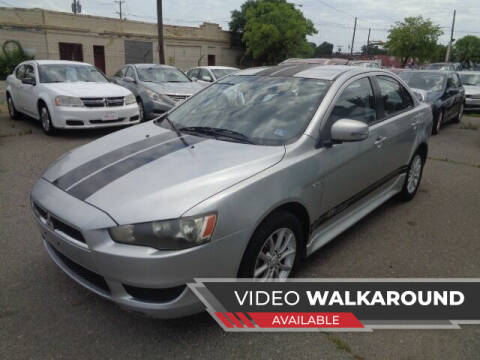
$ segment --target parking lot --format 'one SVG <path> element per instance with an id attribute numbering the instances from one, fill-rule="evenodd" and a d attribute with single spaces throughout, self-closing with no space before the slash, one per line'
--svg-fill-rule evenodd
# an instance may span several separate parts
<path id="1" fill-rule="evenodd" d="M 56 137 L 45 137 L 38 123 L 28 119 L 13 122 L 8 117 L 4 107 L 0 115 L 0 246 L 0 359 L 109 358 L 258 358 L 385 359 L 448 359 L 452 358 L 477 359 L 480 352 L 480 326 L 464 326 L 459 330 L 377 330 L 370 334 L 360 333 L 265 333 L 243 334 L 225 333 L 206 313 L 182 319 L 165 321 L 153 319 L 125 311 L 82 288 L 55 266 L 44 250 L 41 239 L 30 213 L 28 197 L 33 184 L 49 164 L 64 152 L 93 140 L 112 131 L 62 133 Z M 296 277 L 479 277 L 480 268 L 480 117 L 465 116 L 460 124 L 446 125 L 439 134 L 431 139 L 429 157 L 418 196 L 411 202 L 405 203 L 392 199 L 310 258 L 298 270 Z"/>

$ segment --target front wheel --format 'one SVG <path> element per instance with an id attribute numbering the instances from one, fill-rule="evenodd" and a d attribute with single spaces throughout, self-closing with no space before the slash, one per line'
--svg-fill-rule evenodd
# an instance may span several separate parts
<path id="1" fill-rule="evenodd" d="M 442 111 L 440 111 L 437 117 L 436 122 L 435 120 L 433 126 L 432 130 L 432 134 L 435 135 L 439 133 L 443 122 L 444 116 L 444 112 Z"/>
<path id="2" fill-rule="evenodd" d="M 401 198 L 406 201 L 413 199 L 417 192 L 420 184 L 423 171 L 424 161 L 423 157 L 417 152 L 413 157 L 409 165 L 406 178 L 403 186 L 401 194 Z"/>
<path id="3" fill-rule="evenodd" d="M 52 123 L 50 114 L 47 107 L 44 104 L 40 106 L 40 116 L 42 128 L 46 135 L 54 135 L 56 132 L 56 130 Z"/>
<path id="4" fill-rule="evenodd" d="M 144 122 L 145 120 L 145 113 L 144 106 L 142 100 L 138 99 L 137 102 L 139 110 L 139 118 L 140 122 Z"/>
<path id="5" fill-rule="evenodd" d="M 253 278 L 265 280 L 278 278 L 285 279 L 291 275 L 302 253 L 303 236 L 303 232 L 301 224 L 297 217 L 291 213 L 286 211 L 281 211 L 273 214 L 264 221 L 255 232 L 244 254 L 238 275 L 242 278 Z"/>
<path id="6" fill-rule="evenodd" d="M 8 94 L 7 95 L 7 102 L 8 110 L 10 118 L 14 120 L 18 120 L 20 118 L 20 114 L 16 111 L 13 101 L 12 97 Z"/>

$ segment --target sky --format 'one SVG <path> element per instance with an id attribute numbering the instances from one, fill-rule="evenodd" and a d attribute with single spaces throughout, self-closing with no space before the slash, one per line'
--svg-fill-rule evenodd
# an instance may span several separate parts
<path id="1" fill-rule="evenodd" d="M 478 22 L 480 15 L 480 0 L 291 0 L 314 24 L 319 33 L 309 37 L 309 41 L 319 44 L 324 41 L 333 42 L 336 51 L 339 47 L 348 52 L 352 40 L 354 17 L 358 17 L 354 50 L 359 51 L 362 45 L 367 43 L 368 29 L 372 28 L 370 40 L 386 40 L 389 28 L 396 22 L 408 16 L 422 16 L 441 26 L 444 32 L 439 41 L 444 44 L 448 43 L 454 8 L 457 12 L 454 38 L 458 39 L 468 34 L 480 36 L 480 26 Z M 232 10 L 239 9 L 244 0 L 163 0 L 164 23 L 178 25 L 197 26 L 205 21 L 217 23 L 227 30 Z M 156 0 L 125 0 L 123 7 L 124 16 L 130 20 L 156 22 Z M 33 7 L 70 12 L 72 0 L 0 0 L 0 6 Z M 80 0 L 83 14 L 113 17 L 118 17 L 119 4 L 111 0 Z"/>

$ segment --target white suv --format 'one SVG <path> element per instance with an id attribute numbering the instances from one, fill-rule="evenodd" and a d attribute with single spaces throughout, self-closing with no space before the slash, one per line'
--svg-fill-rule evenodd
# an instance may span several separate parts
<path id="1" fill-rule="evenodd" d="M 7 79 L 6 97 L 10 116 L 14 119 L 18 118 L 20 112 L 41 121 L 44 132 L 50 135 L 54 133 L 57 128 L 87 128 L 106 127 L 133 124 L 140 122 L 138 106 L 135 97 L 129 90 L 117 85 L 110 83 L 106 77 L 92 65 L 79 62 L 52 60 L 33 60 L 20 63 Z"/>

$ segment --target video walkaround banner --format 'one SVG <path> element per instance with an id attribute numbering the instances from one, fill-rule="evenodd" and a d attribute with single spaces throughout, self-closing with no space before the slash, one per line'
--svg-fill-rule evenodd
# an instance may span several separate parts
<path id="1" fill-rule="evenodd" d="M 188 285 L 206 306 L 207 310 L 224 330 L 229 331 L 368 331 L 374 329 L 459 329 L 461 324 L 480 324 L 480 279 L 298 279 L 262 282 L 248 279 L 199 279 Z"/>

